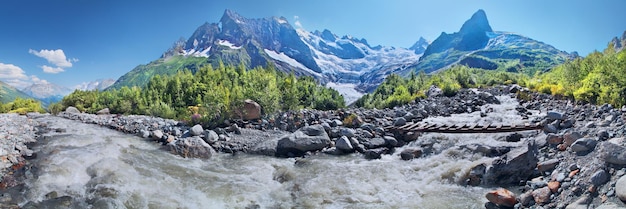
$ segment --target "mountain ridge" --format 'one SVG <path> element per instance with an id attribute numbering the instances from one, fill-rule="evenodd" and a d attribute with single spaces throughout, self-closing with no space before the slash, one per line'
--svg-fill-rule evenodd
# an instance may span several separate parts
<path id="1" fill-rule="evenodd" d="M 193 71 L 202 66 L 223 64 L 236 65 L 242 64 L 249 68 L 272 65 L 281 72 L 292 73 L 298 76 L 312 76 L 322 84 L 345 83 L 353 84 L 362 92 L 369 92 L 381 83 L 388 74 L 396 73 L 406 76 L 411 72 L 422 71 L 429 73 L 457 64 L 487 69 L 503 69 L 509 71 L 519 71 L 529 68 L 534 71 L 547 69 L 570 58 L 570 54 L 558 50 L 552 46 L 523 36 L 510 33 L 493 31 L 484 10 L 479 10 L 461 26 L 460 31 L 450 34 L 442 32 L 440 36 L 430 43 L 421 37 L 409 48 L 385 46 L 370 46 L 365 38 L 355 38 L 349 35 L 339 36 L 326 29 L 310 32 L 299 28 L 295 28 L 283 17 L 247 18 L 227 8 L 217 24 L 206 22 L 198 27 L 187 40 L 180 40 L 159 59 L 148 64 L 139 66 L 117 80 L 111 88 L 118 88 L 122 86 L 143 86 L 151 76 L 157 73 L 172 74 L 184 68 Z M 171 66 L 170 59 L 177 60 L 178 64 Z"/>

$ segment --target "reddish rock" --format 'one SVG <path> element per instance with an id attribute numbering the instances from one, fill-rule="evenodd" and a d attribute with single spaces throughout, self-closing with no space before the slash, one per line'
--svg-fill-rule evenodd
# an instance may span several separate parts
<path id="1" fill-rule="evenodd" d="M 502 188 L 486 193 L 486 197 L 490 202 L 500 206 L 511 207 L 512 207 L 517 203 L 517 199 L 515 197 L 514 193 L 508 190 Z"/>
<path id="2" fill-rule="evenodd" d="M 562 143 L 563 141 L 563 137 L 562 137 L 558 135 L 552 134 L 548 134 L 547 138 L 546 136 L 546 140 L 549 144 L 553 145 L 557 145 Z"/>
<path id="3" fill-rule="evenodd" d="M 577 140 L 583 137 L 580 133 L 576 132 L 571 132 L 563 135 L 563 142 L 566 146 L 570 146 L 572 144 Z"/>
<path id="4" fill-rule="evenodd" d="M 579 171 L 579 169 L 578 169 L 571 171 L 568 176 L 570 178 L 571 178 L 576 175 Z"/>
<path id="5" fill-rule="evenodd" d="M 245 120 L 253 120 L 261 118 L 261 106 L 256 102 L 252 100 L 248 99 L 247 98 L 244 102 L 244 105 L 242 114 L 242 118 Z"/>
<path id="6" fill-rule="evenodd" d="M 548 187 L 552 193 L 556 193 L 560 187 L 560 182 L 556 181 L 553 181 L 548 183 Z"/>
<path id="7" fill-rule="evenodd" d="M 552 194 L 550 188 L 546 187 L 542 187 L 542 188 L 534 190 L 532 193 L 532 195 L 536 203 L 542 205 L 546 204 L 550 202 L 550 195 Z"/>
<path id="8" fill-rule="evenodd" d="M 558 150 L 561 151 L 565 151 L 567 149 L 568 145 L 564 144 L 559 144 L 557 147 Z"/>

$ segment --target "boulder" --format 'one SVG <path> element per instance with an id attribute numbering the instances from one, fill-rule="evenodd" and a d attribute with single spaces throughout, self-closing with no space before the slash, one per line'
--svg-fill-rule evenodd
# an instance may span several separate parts
<path id="1" fill-rule="evenodd" d="M 156 140 L 160 140 L 163 136 L 164 135 L 162 131 L 160 130 L 155 130 L 151 132 L 151 134 L 152 138 Z"/>
<path id="2" fill-rule="evenodd" d="M 173 154 L 177 154 L 183 157 L 188 158 L 198 158 L 209 159 L 215 154 L 215 150 L 208 144 L 198 136 L 189 137 L 176 140 L 168 144 L 169 149 Z"/>
<path id="3" fill-rule="evenodd" d="M 546 116 L 550 119 L 553 120 L 563 120 L 564 118 L 564 114 L 560 112 L 554 111 L 548 111 Z"/>
<path id="4" fill-rule="evenodd" d="M 391 136 L 384 136 L 383 138 L 384 140 L 386 145 L 396 147 L 398 144 L 398 140 Z"/>
<path id="5" fill-rule="evenodd" d="M 553 193 L 557 193 L 559 188 L 560 188 L 560 182 L 556 181 L 552 181 L 547 184 L 547 185 L 551 192 Z"/>
<path id="6" fill-rule="evenodd" d="M 620 177 L 616 183 L 615 185 L 615 189 L 616 195 L 622 202 L 626 203 L 626 175 L 625 175 L 621 177 Z"/>
<path id="7" fill-rule="evenodd" d="M 595 139 L 591 138 L 581 138 L 577 140 L 570 146 L 570 149 L 578 154 L 584 154 L 589 152 L 593 150 L 595 147 L 597 143 L 597 142 Z"/>
<path id="8" fill-rule="evenodd" d="M 542 205 L 546 204 L 550 202 L 550 195 L 552 194 L 550 188 L 546 186 L 539 189 L 534 190 L 532 193 L 532 195 L 534 199 L 537 204 Z"/>
<path id="9" fill-rule="evenodd" d="M 547 133 L 557 133 L 558 131 L 557 127 L 555 125 L 551 124 L 548 124 L 544 126 L 543 130 Z"/>
<path id="10" fill-rule="evenodd" d="M 609 174 L 604 170 L 599 170 L 592 174 L 590 180 L 593 185 L 598 186 L 602 185 L 606 183 L 610 180 L 610 174 Z"/>
<path id="11" fill-rule="evenodd" d="M 109 108 L 106 108 L 102 109 L 96 112 L 97 115 L 106 115 L 110 114 L 110 112 Z"/>
<path id="12" fill-rule="evenodd" d="M 195 125 L 189 129 L 189 133 L 193 136 L 198 136 L 203 135 L 201 134 L 205 131 L 204 130 L 202 126 L 198 124 L 199 125 Z"/>
<path id="13" fill-rule="evenodd" d="M 420 149 L 406 148 L 408 149 L 403 150 L 400 154 L 401 159 L 404 160 L 409 160 L 420 157 L 423 153 L 424 152 Z"/>
<path id="14" fill-rule="evenodd" d="M 407 122 L 405 118 L 401 117 L 397 118 L 394 122 L 394 126 L 402 126 L 406 124 Z"/>
<path id="15" fill-rule="evenodd" d="M 383 154 L 388 152 L 389 150 L 388 148 L 382 147 L 381 148 L 371 149 L 367 150 L 363 153 L 365 158 L 368 159 L 380 159 L 382 155 Z"/>
<path id="16" fill-rule="evenodd" d="M 70 106 L 66 108 L 65 112 L 70 113 L 76 114 L 81 113 L 77 108 Z"/>
<path id="17" fill-rule="evenodd" d="M 354 137 L 354 136 L 356 132 L 354 129 L 348 128 L 341 128 L 340 131 L 341 136 L 345 136 L 349 138 L 350 137 Z"/>
<path id="18" fill-rule="evenodd" d="M 527 180 L 533 173 L 537 165 L 538 161 L 537 155 L 538 151 L 537 146 L 531 142 L 510 151 L 504 155 L 493 161 L 491 166 L 485 174 L 485 181 L 487 184 L 506 185 L 518 184 L 521 180 Z"/>
<path id="19" fill-rule="evenodd" d="M 261 106 L 256 102 L 252 100 L 248 99 L 247 98 L 244 102 L 243 108 L 242 117 L 244 120 L 253 120 L 261 118 Z"/>
<path id="20" fill-rule="evenodd" d="M 500 102 L 493 94 L 486 92 L 480 92 L 479 95 L 481 99 L 490 104 L 500 104 Z"/>
<path id="21" fill-rule="evenodd" d="M 605 161 L 606 162 L 613 164 L 620 165 L 626 165 L 626 147 L 621 146 L 613 143 L 607 142 L 603 142 L 600 146 L 600 152 L 602 157 Z"/>
<path id="22" fill-rule="evenodd" d="M 276 139 L 265 140 L 253 146 L 249 149 L 248 153 L 253 154 L 272 156 L 272 157 L 277 155 L 277 147 L 279 139 L 280 138 L 276 138 Z"/>
<path id="23" fill-rule="evenodd" d="M 207 130 L 204 137 L 204 141 L 210 144 L 217 142 L 219 140 L 219 136 L 216 132 L 212 130 Z"/>
<path id="24" fill-rule="evenodd" d="M 561 137 L 558 135 L 550 133 L 546 135 L 546 141 L 551 145 L 557 145 L 562 143 L 563 141 L 563 137 Z"/>
<path id="25" fill-rule="evenodd" d="M 284 136 L 278 141 L 277 146 L 277 155 L 282 156 L 290 156 L 288 157 L 297 156 L 303 156 L 306 152 L 311 151 L 318 151 L 330 145 L 331 141 L 324 129 L 324 127 L 318 124 L 319 125 L 306 126 L 301 128 L 295 132 Z"/>
<path id="26" fill-rule="evenodd" d="M 343 136 L 336 140 L 335 147 L 340 150 L 344 152 L 351 152 L 355 149 L 354 148 L 351 143 L 349 138 L 345 136 Z"/>
<path id="27" fill-rule="evenodd" d="M 427 97 L 435 97 L 443 95 L 443 90 L 434 85 L 431 85 L 427 91 L 426 94 Z"/>
<path id="28" fill-rule="evenodd" d="M 490 202 L 503 207 L 514 207 L 516 203 L 517 205 L 517 200 L 513 192 L 510 191 L 506 189 L 501 188 L 496 190 L 488 192 L 485 196 L 489 201 Z"/>
<path id="29" fill-rule="evenodd" d="M 386 141 L 385 140 L 385 139 L 378 137 L 374 137 L 376 138 L 372 138 L 367 141 L 363 142 L 363 143 L 368 149 L 372 149 L 385 146 Z"/>
<path id="30" fill-rule="evenodd" d="M 570 132 L 563 135 L 563 144 L 564 142 L 565 146 L 569 146 L 571 145 L 577 140 L 583 137 L 579 132 Z"/>

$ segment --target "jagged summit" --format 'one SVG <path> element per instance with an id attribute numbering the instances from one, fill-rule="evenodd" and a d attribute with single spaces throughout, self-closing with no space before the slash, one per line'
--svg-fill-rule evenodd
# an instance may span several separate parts
<path id="1" fill-rule="evenodd" d="M 416 54 L 420 54 L 424 53 L 429 44 L 427 40 L 422 37 L 420 37 L 419 40 L 414 43 L 409 49 L 414 51 L 415 53 Z"/>
<path id="2" fill-rule="evenodd" d="M 464 34 L 483 32 L 494 32 L 489 24 L 486 14 L 484 10 L 480 9 L 472 15 L 472 17 L 464 23 L 459 32 L 459 33 Z"/>

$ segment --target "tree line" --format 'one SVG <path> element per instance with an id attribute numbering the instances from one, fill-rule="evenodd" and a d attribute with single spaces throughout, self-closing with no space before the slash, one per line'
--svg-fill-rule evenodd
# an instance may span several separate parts
<path id="1" fill-rule="evenodd" d="M 94 113 L 104 108 L 109 108 L 110 112 L 116 114 L 138 114 L 183 120 L 192 120 L 209 125 L 219 124 L 224 120 L 230 118 L 236 118 L 236 110 L 242 108 L 245 99 L 251 99 L 257 102 L 262 108 L 262 114 L 268 114 L 283 110 L 294 110 L 304 108 L 311 108 L 325 110 L 341 108 L 345 106 L 343 97 L 335 90 L 321 86 L 311 77 L 297 77 L 292 73 L 288 74 L 278 71 L 271 66 L 266 68 L 258 67 L 248 71 L 244 65 L 234 66 L 226 66 L 221 63 L 214 69 L 211 65 L 207 65 L 197 70 L 195 74 L 188 70 L 182 70 L 173 75 L 154 75 L 144 87 L 125 87 L 103 91 L 85 91 L 77 90 L 67 96 L 59 103 L 50 105 L 51 111 L 60 111 L 72 105 L 83 112 Z"/>

